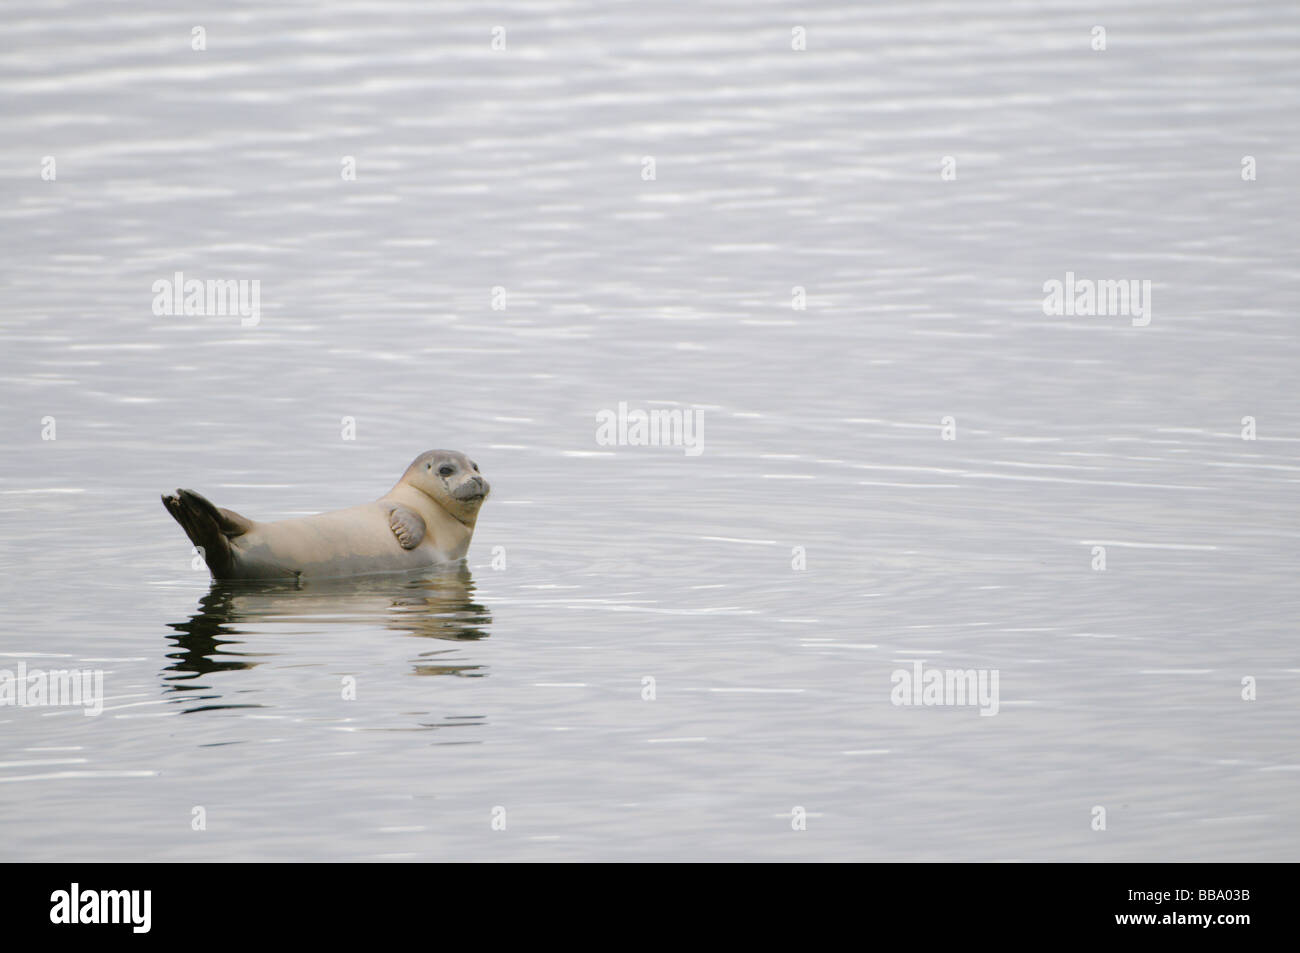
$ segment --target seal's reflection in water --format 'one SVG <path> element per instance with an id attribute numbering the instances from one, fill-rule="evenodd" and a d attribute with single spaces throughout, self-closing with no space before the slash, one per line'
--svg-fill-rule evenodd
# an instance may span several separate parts
<path id="1" fill-rule="evenodd" d="M 204 676 L 256 667 L 269 654 L 236 649 L 246 645 L 251 632 L 243 627 L 266 623 L 350 624 L 379 625 L 409 636 L 461 642 L 486 638 L 492 618 L 486 607 L 474 600 L 475 584 L 467 567 L 454 570 L 307 582 L 263 583 L 213 582 L 208 593 L 200 599 L 198 609 L 186 621 L 169 624 L 177 632 L 168 636 L 176 650 L 166 653 L 170 662 L 161 673 L 167 693 L 195 693 L 185 700 L 203 703 L 186 709 L 187 713 L 206 710 L 264 706 L 223 702 Z M 412 663 L 414 675 L 485 676 L 484 666 L 440 663 L 429 660 L 457 653 L 453 648 L 422 651 Z"/>

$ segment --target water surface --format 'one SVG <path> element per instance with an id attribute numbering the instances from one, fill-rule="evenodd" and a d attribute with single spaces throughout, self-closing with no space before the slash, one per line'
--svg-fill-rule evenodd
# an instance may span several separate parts
<path id="1" fill-rule="evenodd" d="M 1300 420 L 1295 401 L 1300 13 L 1289 3 L 600 4 L 229 6 L 199 12 L 70 2 L 7 10 L 0 70 L 0 407 L 0 665 L 103 669 L 106 711 L 0 707 L 0 856 L 10 860 L 477 859 L 1292 860 L 1300 858 L 1296 553 Z M 157 496 L 183 485 L 259 520 L 313 513 L 378 497 L 417 453 L 437 446 L 470 452 L 493 484 L 464 570 L 288 588 L 212 588 Z M 891 705 L 891 673 L 913 664 L 1000 672 L 1000 713 Z M 1065 275 L 1152 281 L 1152 319 L 1043 315 L 1042 285 Z M 594 415 L 618 406 L 700 409 L 705 450 L 598 445 Z M 155 316 L 151 286 L 179 271 L 201 279 L 260 280 L 260 323 L 229 315 Z"/>

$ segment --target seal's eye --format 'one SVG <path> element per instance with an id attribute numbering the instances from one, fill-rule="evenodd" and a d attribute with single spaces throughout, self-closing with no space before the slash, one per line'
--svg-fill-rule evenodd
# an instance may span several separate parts
<path id="1" fill-rule="evenodd" d="M 454 467 L 450 465 L 445 464 L 438 469 L 439 475 L 445 478 L 453 474 L 454 472 Z"/>
<path id="2" fill-rule="evenodd" d="M 479 471 L 479 467 L 476 463 L 472 463 L 472 467 L 476 472 Z"/>

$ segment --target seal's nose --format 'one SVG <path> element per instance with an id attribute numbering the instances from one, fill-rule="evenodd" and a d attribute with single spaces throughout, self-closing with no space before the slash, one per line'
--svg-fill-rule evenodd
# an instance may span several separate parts
<path id="1" fill-rule="evenodd" d="M 475 474 L 465 479 L 453 494 L 456 498 L 463 499 L 486 496 L 490 490 L 489 483 L 479 475 Z"/>

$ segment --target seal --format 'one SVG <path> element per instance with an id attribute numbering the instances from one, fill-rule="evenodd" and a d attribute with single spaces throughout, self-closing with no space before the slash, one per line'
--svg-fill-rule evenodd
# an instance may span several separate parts
<path id="1" fill-rule="evenodd" d="M 203 555 L 214 580 L 284 580 L 338 577 L 409 570 L 453 563 L 464 558 L 470 543 L 480 508 L 491 489 L 476 464 L 461 452 L 433 449 L 417 457 L 390 491 L 374 502 L 312 516 L 261 523 L 215 505 L 194 490 L 178 489 L 175 495 L 162 495 L 162 502 Z"/>

